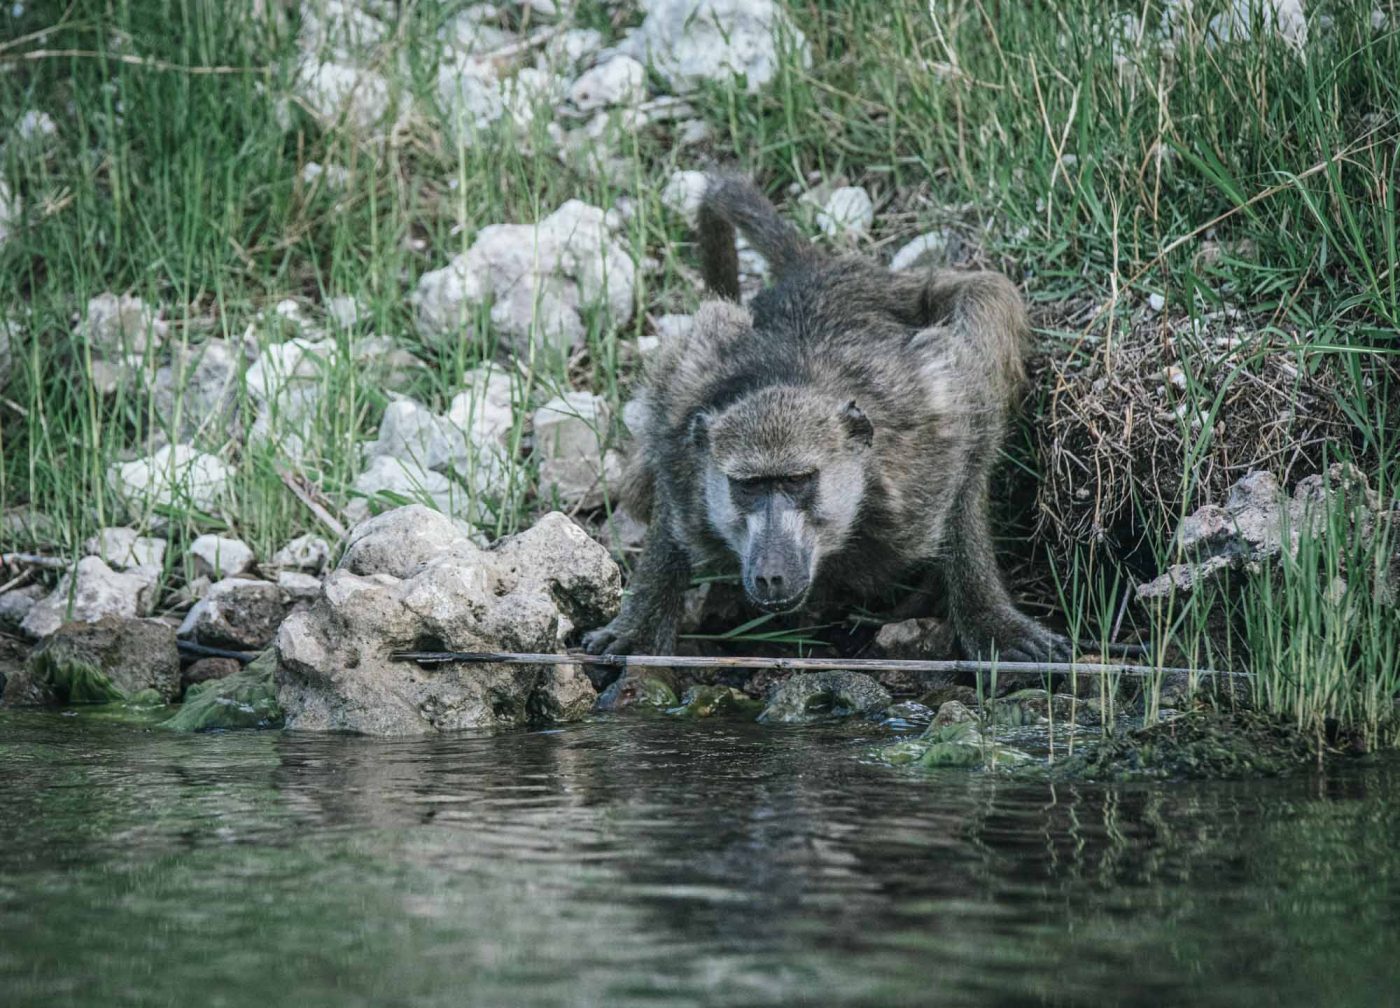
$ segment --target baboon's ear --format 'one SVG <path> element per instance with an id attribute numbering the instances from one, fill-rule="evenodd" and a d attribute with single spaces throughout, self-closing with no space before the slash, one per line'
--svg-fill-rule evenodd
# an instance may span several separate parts
<path id="1" fill-rule="evenodd" d="M 703 451 L 707 449 L 709 440 L 710 415 L 702 411 L 696 413 L 691 420 L 689 428 L 689 439 L 696 450 Z"/>
<path id="2" fill-rule="evenodd" d="M 872 424 L 864 412 L 857 405 L 855 401 L 851 400 L 841 410 L 840 417 L 849 437 L 866 447 L 872 445 L 874 432 Z"/>

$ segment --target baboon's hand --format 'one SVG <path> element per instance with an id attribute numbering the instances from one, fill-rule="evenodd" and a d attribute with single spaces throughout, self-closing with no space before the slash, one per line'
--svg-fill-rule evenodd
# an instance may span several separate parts
<path id="1" fill-rule="evenodd" d="M 968 658 L 1009 662 L 1061 663 L 1071 661 L 1074 653 L 1072 643 L 1066 638 L 1042 626 L 1032 619 L 1013 610 L 970 622 L 970 626 L 958 626 L 958 636 L 961 649 Z"/>
<path id="2" fill-rule="evenodd" d="M 631 654 L 633 649 L 633 636 L 621 616 L 604 626 L 589 632 L 581 639 L 586 652 L 593 655 L 610 654 Z"/>

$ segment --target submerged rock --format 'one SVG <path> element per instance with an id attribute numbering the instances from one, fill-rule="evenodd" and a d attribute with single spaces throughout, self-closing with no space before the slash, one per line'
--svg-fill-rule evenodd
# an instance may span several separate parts
<path id="1" fill-rule="evenodd" d="M 5 688 L 4 701 L 7 705 L 62 703 L 106 703 L 134 699 L 152 690 L 162 703 L 176 699 L 180 690 L 179 658 L 173 629 L 159 620 L 108 616 L 94 622 L 70 622 L 63 625 L 34 650 L 21 673 L 10 676 Z"/>
<path id="2" fill-rule="evenodd" d="M 205 657 L 196 660 L 182 670 L 181 682 L 187 694 L 190 687 L 229 677 L 240 671 L 243 664 L 237 659 L 222 657 Z"/>
<path id="3" fill-rule="evenodd" d="M 576 627 L 601 625 L 614 615 L 620 602 L 620 574 L 604 550 L 562 514 L 548 514 L 532 528 L 483 551 L 440 514 L 419 525 L 412 518 L 433 513 L 420 508 L 408 516 L 389 511 L 352 532 L 346 554 L 310 607 L 288 617 L 278 634 L 278 698 L 290 728 L 315 730 L 345 730 L 380 735 L 416 735 L 460 728 L 505 725 L 576 717 L 593 704 L 587 677 L 550 666 L 446 665 L 425 667 L 389 660 L 392 652 L 405 649 L 554 652 Z"/>
<path id="4" fill-rule="evenodd" d="M 867 674 L 843 670 L 792 674 L 771 694 L 757 720 L 764 723 L 808 724 L 857 715 L 869 717 L 877 715 L 892 704 L 889 692 Z"/>
<path id="5" fill-rule="evenodd" d="M 1275 776 L 1315 765 L 1319 758 L 1318 744 L 1291 724 L 1255 712 L 1202 709 L 1114 737 L 1055 765 L 1055 776 L 1100 780 L 1221 779 Z"/>
<path id="6" fill-rule="evenodd" d="M 979 728 L 974 715 L 959 703 L 960 711 L 947 710 L 955 701 L 951 701 L 941 709 L 928 729 L 917 738 L 882 747 L 874 752 L 876 758 L 896 766 L 913 765 L 926 768 L 958 767 L 968 769 L 994 769 L 1018 766 L 1031 762 L 1029 754 L 997 742 L 993 736 Z"/>
<path id="7" fill-rule="evenodd" d="M 192 687 L 178 713 L 160 726 L 177 731 L 198 731 L 220 729 L 247 729 L 280 727 L 284 719 L 278 705 L 274 678 L 277 662 L 275 651 L 270 649 L 256 660 L 228 676 Z"/>
<path id="8" fill-rule="evenodd" d="M 666 710 L 667 714 L 680 717 L 703 718 L 721 714 L 735 714 L 752 718 L 763 705 L 736 688 L 720 685 L 697 685 L 689 688 L 681 699 L 679 704 Z"/>
<path id="9" fill-rule="evenodd" d="M 597 701 L 597 709 L 601 711 L 620 711 L 635 707 L 662 709 L 673 708 L 679 704 L 676 676 L 668 670 L 659 668 L 627 669 L 605 689 Z M 600 677 L 594 685 L 607 681 Z"/>
<path id="10" fill-rule="evenodd" d="M 66 621 L 95 622 L 107 616 L 127 617 L 144 616 L 151 611 L 158 574 L 154 568 L 143 567 L 122 573 L 115 572 L 97 556 L 88 556 L 80 560 L 73 570 L 62 577 L 53 592 L 32 607 L 21 624 L 21 631 L 32 638 L 43 638 L 54 632 Z"/>

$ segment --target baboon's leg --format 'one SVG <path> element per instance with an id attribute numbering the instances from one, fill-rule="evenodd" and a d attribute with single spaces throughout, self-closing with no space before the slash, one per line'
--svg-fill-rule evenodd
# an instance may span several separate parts
<path id="1" fill-rule="evenodd" d="M 609 625 L 584 635 L 584 647 L 591 654 L 672 654 L 676 645 L 683 594 L 690 583 L 691 567 L 687 553 L 674 541 L 665 509 L 658 507 L 649 526 L 641 557 L 619 615 Z"/>

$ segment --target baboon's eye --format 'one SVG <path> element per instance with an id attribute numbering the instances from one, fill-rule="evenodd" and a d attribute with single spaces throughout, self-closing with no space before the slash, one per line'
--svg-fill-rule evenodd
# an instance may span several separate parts
<path id="1" fill-rule="evenodd" d="M 811 489 L 816 477 L 816 472 L 805 472 L 807 473 L 790 474 L 779 478 L 776 482 L 779 489 L 786 494 L 793 497 L 799 497 Z"/>

